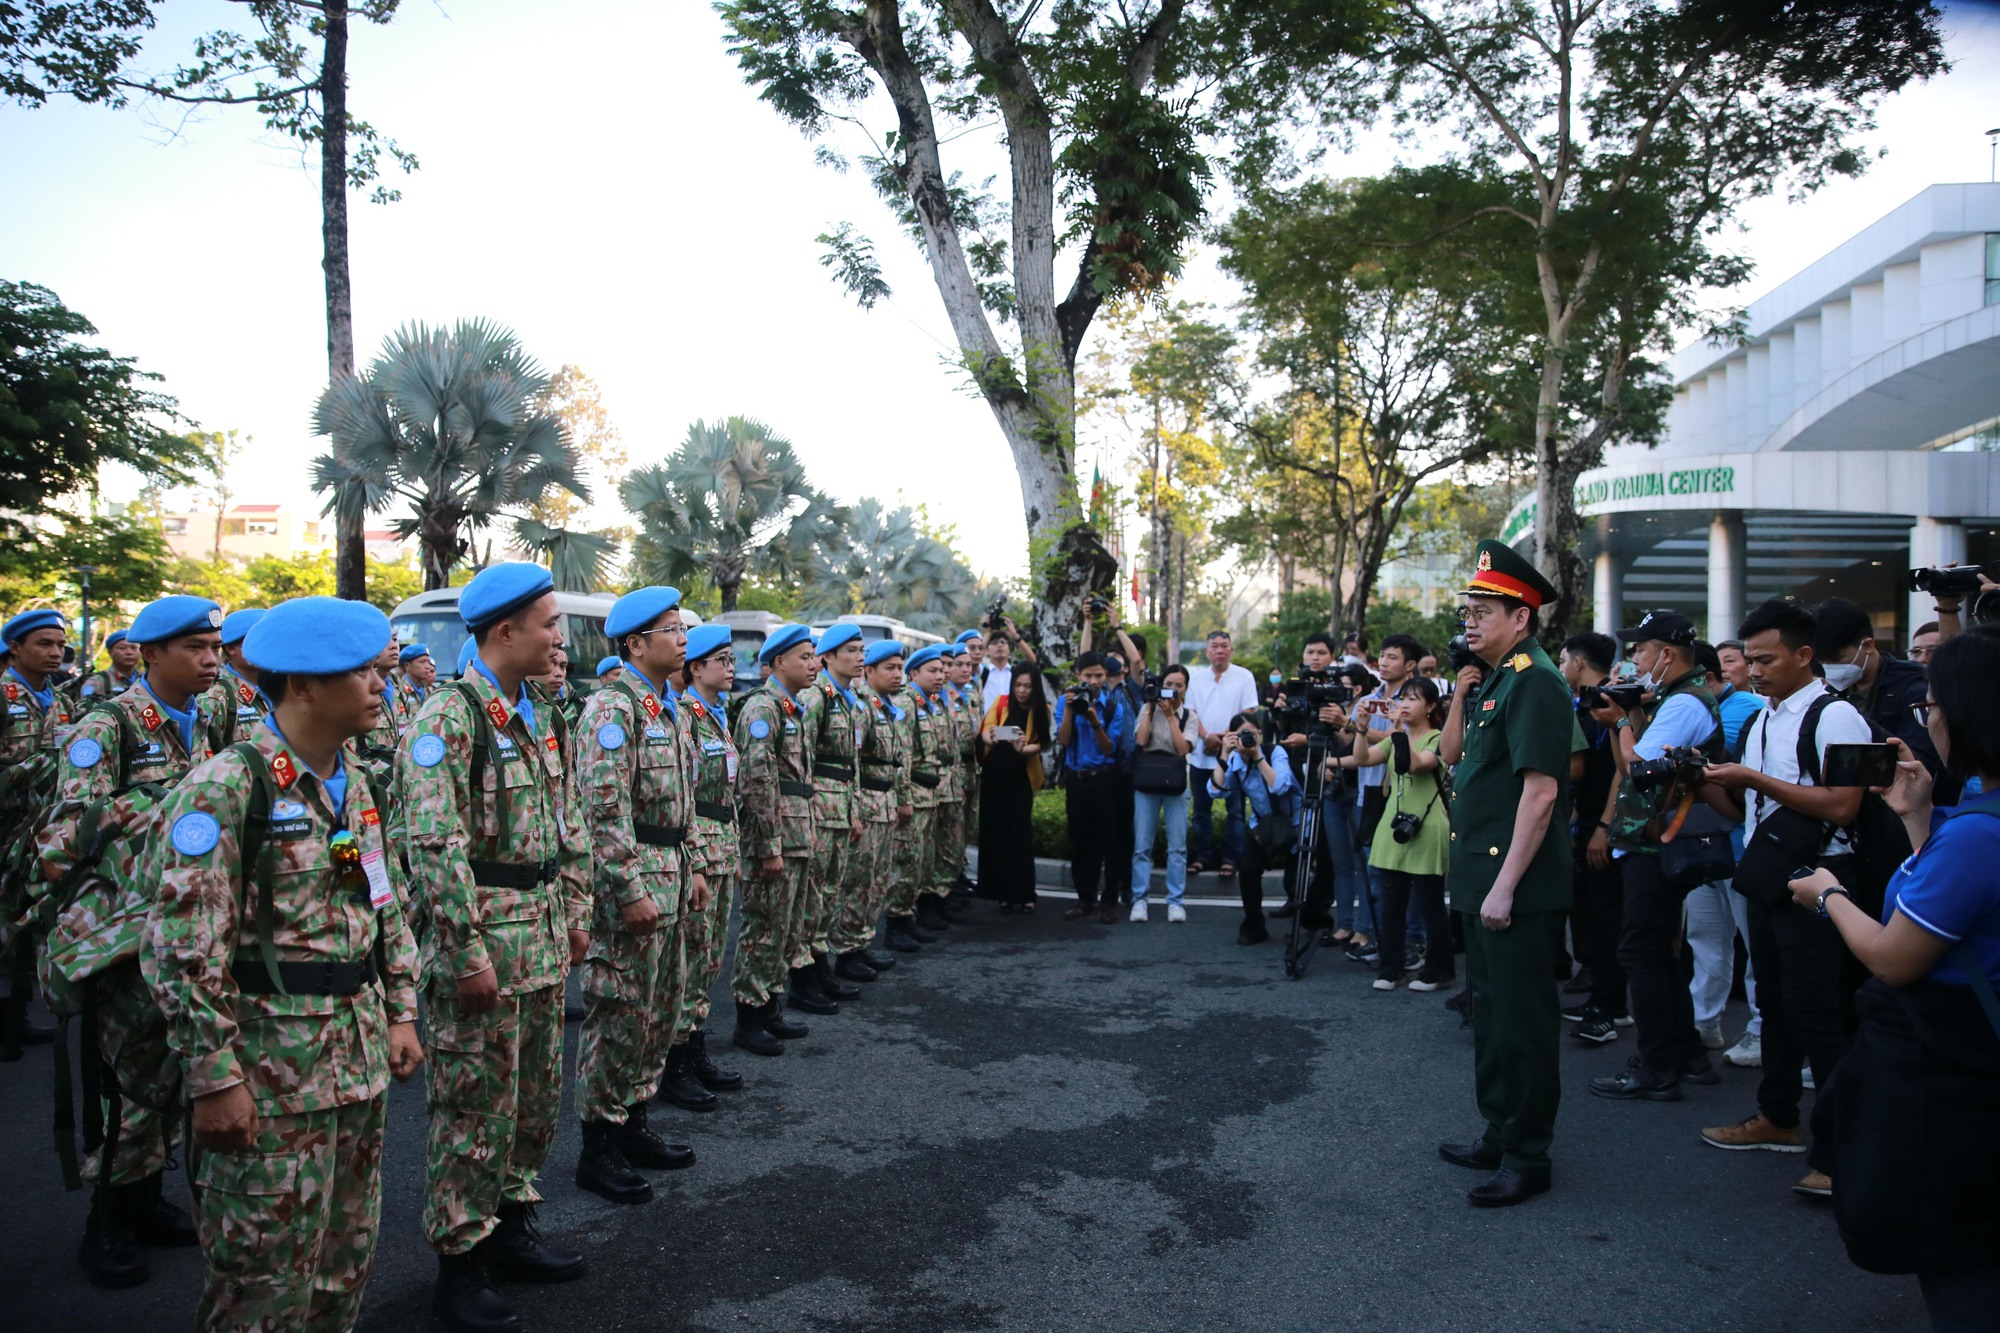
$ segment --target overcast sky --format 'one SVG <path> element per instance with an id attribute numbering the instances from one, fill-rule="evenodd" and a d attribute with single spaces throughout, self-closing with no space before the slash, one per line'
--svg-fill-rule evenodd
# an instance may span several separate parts
<path id="1" fill-rule="evenodd" d="M 511 326 L 546 368 L 573 362 L 597 379 L 636 464 L 664 457 L 696 418 L 757 415 L 797 445 L 815 481 L 844 499 L 900 497 L 954 526 L 979 572 L 1007 577 L 1025 567 L 1024 530 L 1011 460 L 990 416 L 950 368 L 956 350 L 926 269 L 861 178 L 814 166 L 811 144 L 757 101 L 725 51 L 720 21 L 698 0 L 459 0 L 447 5 L 411 0 L 388 29 L 357 28 L 351 48 L 351 108 L 422 158 L 397 205 L 351 205 L 356 340 L 362 365 L 399 323 L 481 316 Z M 312 504 L 304 466 L 323 446 L 308 424 L 326 369 L 316 169 L 241 109 L 216 109 L 185 125 L 146 112 L 53 104 L 41 110 L 0 107 L 7 204 L 0 212 L 0 276 L 45 284 L 99 326 L 102 344 L 158 372 L 196 422 L 256 438 L 230 477 L 239 500 Z M 1748 210 L 1740 246 L 1758 265 L 1754 281 L 1718 305 L 1762 292 L 1928 184 L 1987 177 L 1990 128 L 2000 125 L 2000 26 L 1990 9 L 1947 11 L 1953 72 L 1886 105 L 1874 142 L 1890 151 L 1860 182 L 1839 182 L 1799 205 L 1771 199 Z M 896 296 L 862 312 L 826 278 L 813 237 L 848 219 L 875 238 Z M 200 30 L 241 19 L 240 7 L 213 0 L 181 0 L 146 50 L 152 68 L 171 64 Z M 1182 295 L 1226 303 L 1231 294 L 1205 255 L 1195 257 Z M 1333 169 L 1356 175 L 1382 169 L 1395 149 L 1372 134 Z"/>

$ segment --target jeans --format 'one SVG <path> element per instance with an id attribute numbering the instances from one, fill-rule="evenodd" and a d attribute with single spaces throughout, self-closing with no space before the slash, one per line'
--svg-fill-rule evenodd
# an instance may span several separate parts
<path id="1" fill-rule="evenodd" d="M 1359 815 L 1351 798 L 1343 795 L 1329 798 L 1322 802 L 1320 820 L 1322 848 L 1334 886 L 1335 928 L 1372 936 L 1376 928 L 1368 869 L 1354 835 Z"/>
<path id="2" fill-rule="evenodd" d="M 1395 870 L 1376 870 L 1383 888 L 1378 970 L 1381 977 L 1398 981 L 1404 976 L 1405 936 L 1402 924 L 1412 911 L 1418 914 L 1428 923 L 1427 938 L 1439 942 L 1439 947 L 1427 950 L 1419 975 L 1425 982 L 1445 982 L 1454 979 L 1455 973 L 1444 896 L 1444 883 L 1442 875 L 1417 875 Z"/>
<path id="3" fill-rule="evenodd" d="M 1115 813 L 1114 792 L 1110 775 L 1102 772 L 1094 776 L 1072 769 L 1067 777 L 1064 790 L 1067 830 L 1070 844 L 1073 886 L 1080 906 L 1090 908 L 1097 904 L 1107 851 L 1114 845 L 1115 832 L 1111 826 Z"/>
<path id="4" fill-rule="evenodd" d="M 1223 836 L 1218 840 L 1213 829 L 1214 803 L 1220 798 L 1211 793 L 1208 783 L 1211 770 L 1190 767 L 1189 776 L 1192 816 L 1189 833 L 1190 857 L 1212 866 L 1225 861 L 1231 864 L 1240 864 L 1243 853 L 1246 827 L 1239 810 L 1226 803 Z"/>
<path id="5" fill-rule="evenodd" d="M 1703 1058 L 1705 1051 L 1694 1027 L 1694 1009 L 1690 988 L 1692 956 L 1683 939 L 1683 904 L 1688 892 L 1670 885 L 1661 870 L 1658 854 L 1630 852 L 1619 860 L 1624 886 L 1624 919 L 1617 957 L 1626 972 L 1639 1054 L 1646 1070 L 1657 1080 L 1676 1080 L 1683 1069 Z"/>
<path id="6" fill-rule="evenodd" d="M 1149 889 L 1152 871 L 1152 851 L 1159 822 L 1164 818 L 1167 844 L 1166 878 L 1167 900 L 1170 906 L 1181 904 L 1186 886 L 1188 815 L 1188 796 L 1186 792 L 1168 796 L 1135 791 L 1130 879 L 1132 898 L 1135 903 L 1144 901 Z"/>
<path id="7" fill-rule="evenodd" d="M 1749 950 L 1761 982 L 1763 1076 L 1758 1091 L 1759 1110 L 1778 1127 L 1797 1126 L 1802 1095 L 1801 1064 L 1809 1060 L 1817 1087 L 1824 1087 L 1851 1042 L 1854 1030 L 1851 999 L 1843 975 L 1847 952 L 1836 926 L 1788 899 L 1769 906 L 1748 902 Z"/>
<path id="8" fill-rule="evenodd" d="M 1733 978 L 1736 937 L 1743 934 L 1747 944 L 1747 900 L 1732 890 L 1727 880 L 1701 885 L 1690 894 L 1687 903 L 1687 942 L 1694 955 L 1694 976 L 1691 987 L 1696 1024 L 1717 1021 L 1727 1002 Z M 1750 1014 L 1746 1032 L 1751 1035 L 1761 1034 L 1762 1025 L 1758 1008 L 1754 966 L 1746 965 L 1745 988 Z"/>

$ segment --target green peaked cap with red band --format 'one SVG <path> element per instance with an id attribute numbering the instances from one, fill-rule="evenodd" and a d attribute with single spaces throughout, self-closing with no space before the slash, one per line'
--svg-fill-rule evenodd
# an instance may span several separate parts
<path id="1" fill-rule="evenodd" d="M 1476 550 L 1475 571 L 1463 594 L 1471 596 L 1493 596 L 1514 598 L 1537 610 L 1557 596 L 1557 590 L 1528 560 L 1503 541 L 1491 539 L 1480 542 Z"/>

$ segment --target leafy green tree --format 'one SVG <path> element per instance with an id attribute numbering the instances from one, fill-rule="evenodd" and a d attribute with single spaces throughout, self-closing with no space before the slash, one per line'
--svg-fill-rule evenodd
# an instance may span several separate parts
<path id="1" fill-rule="evenodd" d="M 413 560 L 406 558 L 393 561 L 380 560 L 370 557 L 367 563 L 367 576 L 368 602 L 387 613 L 403 601 L 425 590 L 422 571 Z"/>
<path id="2" fill-rule="evenodd" d="M 117 604 L 132 606 L 153 600 L 166 591 L 174 565 L 155 511 L 135 504 L 114 515 L 90 516 L 67 514 L 38 528 L 32 541 L 0 543 L 0 601 L 13 608 L 43 604 L 59 608 L 77 624 L 82 610 L 82 570 L 89 568 L 92 621 L 102 623 Z M 103 635 L 92 633 L 93 643 Z"/>
<path id="3" fill-rule="evenodd" d="M 1444 667 L 1446 645 L 1462 630 L 1455 606 L 1445 606 L 1428 615 L 1409 603 L 1400 601 L 1385 601 L 1376 604 L 1372 610 L 1368 633 L 1370 644 L 1378 646 L 1391 634 L 1410 634 L 1440 659 L 1440 670 L 1448 674 Z"/>
<path id="4" fill-rule="evenodd" d="M 523 518 L 522 511 L 556 487 L 589 498 L 561 420 L 532 408 L 548 381 L 509 330 L 481 321 L 462 321 L 450 329 L 411 324 L 390 336 L 364 376 L 333 381 L 315 408 L 315 431 L 330 438 L 331 450 L 313 462 L 315 490 L 331 494 L 330 510 L 358 504 L 362 511 L 379 511 L 398 500 L 408 503 L 409 515 L 391 521 L 400 537 L 417 537 L 426 590 L 446 587 L 452 570 L 472 549 L 471 540 L 503 517 Z"/>
<path id="5" fill-rule="evenodd" d="M 265 556 L 250 560 L 244 572 L 251 589 L 247 605 L 273 606 L 279 602 L 301 597 L 335 595 L 336 575 L 334 557 L 324 553 L 307 553 L 289 557 Z"/>
<path id="6" fill-rule="evenodd" d="M 916 0 L 903 4 L 832 0 L 723 0 L 719 5 L 742 73 L 779 115 L 814 137 L 891 112 L 895 121 L 868 139 L 862 165 L 928 263 L 960 351 L 960 368 L 991 410 L 1016 462 L 1037 603 L 1032 632 L 1054 658 L 1067 657 L 1087 593 L 1116 569 L 1080 511 L 1075 464 L 1076 363 L 1086 334 L 1103 302 L 1123 294 L 1153 292 L 1180 270 L 1182 254 L 1198 233 L 1215 162 L 1253 140 L 1266 160 L 1301 77 L 1369 42 L 1388 0 L 1137 0 L 1077 0 L 1046 7 L 1037 0 Z M 824 236 L 829 270 L 866 306 L 891 295 L 868 240 L 850 226 Z M 946 165 L 947 147 L 959 138 L 997 135 L 1009 167 L 1005 202 Z M 826 146 L 820 160 L 844 167 L 844 155 Z"/>
<path id="7" fill-rule="evenodd" d="M 22 542 L 21 519 L 57 513 L 55 502 L 95 488 L 102 465 L 116 463 L 132 468 L 148 481 L 163 485 L 189 484 L 211 464 L 202 440 L 173 430 L 182 423 L 174 399 L 152 388 L 160 376 L 138 369 L 136 362 L 80 341 L 98 333 L 86 318 L 64 306 L 55 293 L 36 284 L 0 281 L 0 498 L 0 537 Z"/>
<path id="8" fill-rule="evenodd" d="M 44 105 L 52 95 L 70 95 L 83 102 L 118 104 L 124 97 L 117 76 L 126 63 L 138 53 L 145 34 L 155 26 L 154 0 L 13 0 L 0 6 L 0 94 L 28 107 Z"/>
<path id="9" fill-rule="evenodd" d="M 172 562 L 166 584 L 175 592 L 206 597 L 229 609 L 255 605 L 258 592 L 246 574 L 243 562 L 229 557 L 201 559 L 183 557 Z"/>
<path id="10" fill-rule="evenodd" d="M 979 588 L 975 574 L 948 544 L 927 533 L 920 514 L 906 506 L 890 510 L 876 499 L 864 499 L 853 508 L 843 543 L 821 547 L 812 566 L 805 614 L 817 618 L 855 612 L 893 616 L 916 628 L 935 633 L 969 618 Z"/>
<path id="11" fill-rule="evenodd" d="M 684 586 L 705 580 L 717 590 L 722 612 L 734 610 L 746 578 L 796 580 L 808 575 L 820 550 L 838 545 L 846 531 L 847 513 L 811 485 L 791 443 L 752 418 L 732 417 L 717 423 L 694 422 L 680 447 L 664 462 L 633 471 L 620 489 L 625 504 L 641 521 L 631 560 L 633 582 Z"/>

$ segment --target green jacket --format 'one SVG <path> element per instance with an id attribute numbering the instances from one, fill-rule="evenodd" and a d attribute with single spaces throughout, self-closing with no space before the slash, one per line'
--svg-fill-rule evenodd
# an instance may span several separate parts
<path id="1" fill-rule="evenodd" d="M 1567 835 L 1569 770 L 1576 730 L 1572 696 L 1562 677 L 1540 646 L 1529 639 L 1488 675 L 1466 703 L 1463 755 L 1453 777 L 1452 843 L 1446 884 L 1453 910 L 1476 915 L 1507 857 L 1528 772 L 1546 774 L 1556 779 L 1557 789 L 1541 844 L 1515 891 L 1514 914 L 1567 908 L 1572 902 L 1571 844 Z"/>

